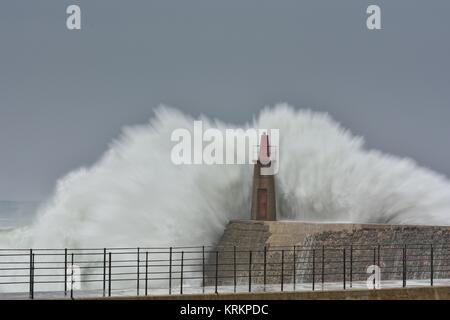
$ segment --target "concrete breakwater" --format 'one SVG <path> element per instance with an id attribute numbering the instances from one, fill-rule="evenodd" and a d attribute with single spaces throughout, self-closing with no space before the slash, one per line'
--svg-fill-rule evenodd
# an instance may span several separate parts
<path id="1" fill-rule="evenodd" d="M 378 266 L 381 273 L 381 280 L 411 280 L 430 279 L 430 283 L 435 279 L 450 279 L 450 226 L 430 226 L 363 224 L 329 223 L 249 221 L 230 221 L 216 247 L 217 255 L 211 255 L 208 260 L 207 284 L 212 285 L 216 280 L 216 275 L 220 285 L 240 285 L 251 282 L 255 284 L 292 283 L 305 283 L 342 282 L 351 287 L 352 281 L 365 281 L 370 275 L 367 268 L 373 265 Z"/>

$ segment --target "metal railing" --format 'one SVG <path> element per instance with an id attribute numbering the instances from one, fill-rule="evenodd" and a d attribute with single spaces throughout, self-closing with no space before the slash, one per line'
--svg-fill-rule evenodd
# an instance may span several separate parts
<path id="1" fill-rule="evenodd" d="M 375 270 L 368 272 L 368 267 L 377 266 L 381 272 L 380 278 L 382 286 L 401 287 L 423 285 L 450 285 L 450 246 L 443 244 L 392 244 L 362 245 L 355 244 L 342 246 L 289 246 L 255 248 L 223 247 L 118 248 L 84 249 L 0 249 L 0 298 L 15 296 L 33 299 L 39 294 L 56 297 L 132 295 L 144 295 L 241 292 L 313 290 L 366 288 L 371 280 L 376 288 L 375 277 L 369 278 Z"/>

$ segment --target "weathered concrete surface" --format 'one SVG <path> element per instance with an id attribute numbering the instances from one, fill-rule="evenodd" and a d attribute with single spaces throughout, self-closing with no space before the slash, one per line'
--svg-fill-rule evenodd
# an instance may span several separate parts
<path id="1" fill-rule="evenodd" d="M 319 291 L 301 292 L 247 293 L 207 294 L 203 295 L 199 294 L 173 295 L 126 297 L 115 297 L 106 299 L 119 299 L 162 300 L 331 300 L 329 299 L 338 300 L 450 300 L 450 287 L 421 287 L 419 288 L 407 288 L 368 290 L 359 290 Z"/>

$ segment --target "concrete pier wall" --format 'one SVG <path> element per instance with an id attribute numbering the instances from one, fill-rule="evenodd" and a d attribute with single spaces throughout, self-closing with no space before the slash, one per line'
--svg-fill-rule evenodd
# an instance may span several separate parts
<path id="1" fill-rule="evenodd" d="M 249 277 L 254 284 L 286 282 L 284 283 L 323 282 L 361 281 L 367 279 L 367 267 L 371 265 L 381 266 L 382 280 L 399 280 L 405 277 L 409 280 L 450 278 L 450 226 L 425 226 L 403 225 L 325 223 L 269 221 L 231 221 L 226 228 L 217 246 L 219 253 L 219 266 L 218 275 L 220 284 L 231 284 L 236 280 L 237 284 L 248 283 Z M 211 273 L 209 284 L 216 280 Z"/>
<path id="2" fill-rule="evenodd" d="M 130 299 L 153 300 L 331 300 L 423 300 L 450 300 L 450 287 L 419 287 L 417 288 L 392 288 L 373 290 L 347 290 L 325 291 L 283 292 L 236 293 L 212 294 L 196 294 L 174 295 L 149 296 L 110 298 L 102 298 L 105 299 Z"/>

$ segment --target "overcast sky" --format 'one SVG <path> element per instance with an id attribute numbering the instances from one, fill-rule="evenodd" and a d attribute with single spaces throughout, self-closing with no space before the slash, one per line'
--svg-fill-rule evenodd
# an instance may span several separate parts
<path id="1" fill-rule="evenodd" d="M 355 133 L 365 136 L 368 146 L 398 155 L 412 157 L 423 165 L 450 176 L 450 40 L 450 0 L 419 1 L 409 0 L 382 1 L 344 0 L 267 1 L 263 0 L 182 0 L 178 1 L 162 0 L 79 0 L 0 0 L 0 200 L 39 200 L 49 195 L 58 177 L 75 168 L 93 163 L 106 149 L 109 142 L 118 135 L 122 126 L 146 122 L 157 105 L 163 103 L 179 108 L 195 116 L 201 113 L 230 122 L 245 123 L 264 106 L 280 102 L 327 112 Z M 82 31 L 68 31 L 65 24 L 66 6 L 79 3 L 82 11 Z M 382 31 L 367 31 L 365 10 L 370 3 L 382 6 Z"/>

